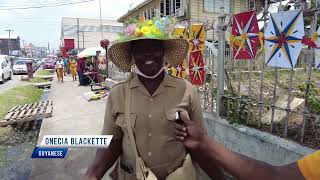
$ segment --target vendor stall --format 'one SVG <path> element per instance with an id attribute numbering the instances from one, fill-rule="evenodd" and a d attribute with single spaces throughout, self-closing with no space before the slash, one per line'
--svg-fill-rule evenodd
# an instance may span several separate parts
<path id="1" fill-rule="evenodd" d="M 103 87 L 103 83 L 106 77 L 106 58 L 105 60 L 106 54 L 106 50 L 101 47 L 93 47 L 82 50 L 77 56 L 80 58 L 86 57 L 86 71 L 84 74 L 86 78 L 89 82 L 87 83 L 91 86 L 91 90 L 93 91 L 105 89 L 105 87 Z M 98 86 L 98 89 L 94 89 L 94 86 Z"/>

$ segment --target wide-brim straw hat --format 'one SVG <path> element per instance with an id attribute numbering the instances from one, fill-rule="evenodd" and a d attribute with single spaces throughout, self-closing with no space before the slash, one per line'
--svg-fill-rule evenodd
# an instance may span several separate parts
<path id="1" fill-rule="evenodd" d="M 134 64 L 132 57 L 132 47 L 131 43 L 134 41 L 145 40 L 157 40 L 163 42 L 164 52 L 164 62 L 166 62 L 171 66 L 176 67 L 182 63 L 183 59 L 185 59 L 189 48 L 189 44 L 188 40 L 175 38 L 172 35 L 175 25 L 175 20 L 171 17 L 154 18 L 151 20 L 146 20 L 142 17 L 139 19 L 132 19 L 127 23 L 128 25 L 124 31 L 124 33 L 120 34 L 120 38 L 115 42 L 111 46 L 108 50 L 107 54 L 109 58 L 116 66 L 125 71 L 130 72 L 131 68 Z"/>
<path id="2" fill-rule="evenodd" d="M 189 47 L 189 43 L 187 40 L 181 39 L 168 39 L 144 38 L 140 38 L 138 39 L 132 40 L 125 42 L 116 43 L 111 46 L 108 50 L 108 56 L 111 61 L 119 68 L 127 72 L 130 72 L 132 67 L 134 64 L 132 57 L 131 47 L 131 43 L 132 41 L 136 41 L 144 39 L 155 40 L 163 41 L 164 53 L 164 62 L 166 62 L 171 66 L 176 67 L 182 63 L 182 62 L 186 57 Z"/>

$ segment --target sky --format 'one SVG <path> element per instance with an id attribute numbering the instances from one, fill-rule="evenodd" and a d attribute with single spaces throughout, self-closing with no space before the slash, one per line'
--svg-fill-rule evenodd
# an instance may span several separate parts
<path id="1" fill-rule="evenodd" d="M 61 27 L 61 23 L 62 17 L 98 18 L 99 18 L 99 0 L 91 0 L 90 2 L 54 7 L 50 7 L 34 9 L 11 9 L 13 8 L 30 7 L 60 4 L 85 1 L 87 0 L 0 0 L 0 36 L 4 36 L 9 34 L 4 30 L 9 29 L 13 30 L 12 35 L 19 35 L 21 41 L 21 45 L 31 43 L 37 46 L 47 47 L 49 42 L 50 48 L 58 49 L 60 43 Z M 144 0 L 101 0 L 102 18 L 105 19 L 116 19 L 127 12 L 130 8 L 135 6 Z"/>

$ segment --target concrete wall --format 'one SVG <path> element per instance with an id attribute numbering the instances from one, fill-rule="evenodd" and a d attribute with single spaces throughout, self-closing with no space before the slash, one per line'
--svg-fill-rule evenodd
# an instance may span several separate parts
<path id="1" fill-rule="evenodd" d="M 79 48 L 97 47 L 100 46 L 101 34 L 101 32 L 80 32 L 79 37 Z M 118 34 L 116 33 L 103 32 L 103 35 L 104 39 L 107 39 L 112 42 L 113 41 L 119 38 Z M 75 47 L 76 49 L 78 46 L 78 37 L 77 35 L 73 35 L 71 36 L 64 36 L 64 39 L 74 39 Z"/>
<path id="2" fill-rule="evenodd" d="M 314 150 L 310 148 L 302 146 L 294 142 L 274 136 L 273 135 L 240 125 L 231 125 L 226 121 L 222 119 L 216 117 L 210 114 L 204 113 L 205 124 L 207 125 L 209 135 L 230 149 L 237 152 L 259 160 L 275 165 L 281 165 L 296 161 L 305 155 L 312 153 Z"/>
<path id="3" fill-rule="evenodd" d="M 100 46 L 100 40 L 102 39 L 101 34 L 101 32 L 100 19 L 79 18 L 79 31 L 80 29 L 79 38 L 79 48 L 83 48 L 94 47 Z M 62 25 L 61 34 L 61 40 L 63 43 L 63 39 L 74 39 L 76 49 L 78 47 L 77 24 L 77 18 L 67 17 L 63 17 L 62 20 L 61 27 Z M 122 30 L 123 25 L 115 20 L 102 19 L 103 31 L 103 38 L 105 39 L 109 39 L 111 42 L 119 38 L 118 33 L 123 31 Z M 108 27 L 114 27 L 111 29 L 105 29 Z"/>

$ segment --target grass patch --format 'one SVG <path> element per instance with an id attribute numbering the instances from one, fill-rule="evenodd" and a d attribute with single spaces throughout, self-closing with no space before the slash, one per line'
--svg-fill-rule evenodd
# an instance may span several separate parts
<path id="1" fill-rule="evenodd" d="M 29 82 L 34 83 L 40 83 L 49 82 L 49 80 L 38 77 L 35 77 L 29 80 L 31 81 Z"/>
<path id="2" fill-rule="evenodd" d="M 36 70 L 36 75 L 52 75 L 52 73 L 48 70 L 38 70 L 37 72 Z"/>
<path id="3" fill-rule="evenodd" d="M 0 94 L 0 119 L 3 119 L 7 112 L 13 107 L 17 105 L 20 105 L 30 103 L 34 103 L 39 101 L 43 93 L 43 90 L 35 87 L 29 86 L 19 86 L 6 91 L 5 92 Z"/>

